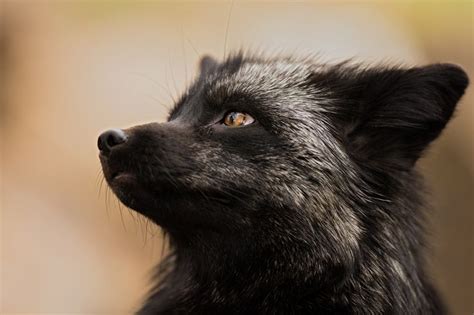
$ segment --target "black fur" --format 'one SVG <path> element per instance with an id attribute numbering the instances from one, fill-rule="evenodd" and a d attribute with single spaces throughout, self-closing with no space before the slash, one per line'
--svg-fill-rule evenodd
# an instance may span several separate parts
<path id="1" fill-rule="evenodd" d="M 347 62 L 339 64 L 319 64 L 309 59 L 276 58 L 272 59 L 237 54 L 220 63 L 207 56 L 201 63 L 201 73 L 173 109 L 166 123 L 137 126 L 126 130 L 127 141 L 100 155 L 105 176 L 112 189 L 124 204 L 153 220 L 169 234 L 172 251 L 157 275 L 157 284 L 138 314 L 299 314 L 332 313 L 375 314 L 441 314 L 444 308 L 424 269 L 423 254 L 424 240 L 422 183 L 413 166 L 430 143 L 437 138 L 449 120 L 468 83 L 468 78 L 461 68 L 446 63 L 414 68 L 388 67 L 368 67 Z M 245 112 L 255 118 L 256 123 L 238 128 L 228 128 L 221 123 L 228 111 Z"/>

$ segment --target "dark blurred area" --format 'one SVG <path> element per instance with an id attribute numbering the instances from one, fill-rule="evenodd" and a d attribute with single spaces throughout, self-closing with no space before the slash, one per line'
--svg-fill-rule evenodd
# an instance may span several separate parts
<path id="1" fill-rule="evenodd" d="M 96 146 L 97 134 L 111 127 L 123 127 L 150 121 L 163 121 L 172 102 L 192 79 L 199 56 L 209 54 L 222 58 L 227 37 L 227 52 L 240 48 L 303 55 L 319 52 L 323 60 L 337 60 L 352 57 L 370 62 L 401 62 L 409 65 L 439 62 L 451 62 L 461 65 L 474 82 L 473 2 L 368 2 L 353 4 L 347 2 L 261 3 L 234 1 L 226 37 L 226 29 L 231 2 L 192 2 L 78 1 L 4 1 L 0 2 L 0 33 L 1 273 L 1 313 L 131 313 L 146 291 L 149 272 L 163 256 L 161 232 L 121 206 L 102 181 Z M 428 261 L 432 275 L 453 314 L 470 314 L 474 311 L 473 150 L 474 94 L 471 86 L 459 105 L 456 116 L 419 165 L 426 178 L 431 206 Z"/>

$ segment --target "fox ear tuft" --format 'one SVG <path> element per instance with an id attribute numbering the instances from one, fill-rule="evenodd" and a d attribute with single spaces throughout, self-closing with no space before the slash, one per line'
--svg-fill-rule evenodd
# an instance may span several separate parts
<path id="1" fill-rule="evenodd" d="M 349 80 L 350 89 L 355 100 L 352 106 L 342 106 L 339 110 L 343 117 L 347 144 L 349 151 L 357 157 L 369 162 L 376 161 L 402 168 L 410 168 L 416 162 L 430 142 L 437 138 L 450 119 L 459 100 L 463 94 L 468 84 L 468 78 L 465 72 L 458 66 L 451 64 L 434 64 L 426 66 L 407 69 L 393 68 L 362 70 Z"/>
<path id="2" fill-rule="evenodd" d="M 204 55 L 200 60 L 199 65 L 199 72 L 201 77 L 206 76 L 213 71 L 218 67 L 218 61 L 212 57 L 208 55 Z"/>

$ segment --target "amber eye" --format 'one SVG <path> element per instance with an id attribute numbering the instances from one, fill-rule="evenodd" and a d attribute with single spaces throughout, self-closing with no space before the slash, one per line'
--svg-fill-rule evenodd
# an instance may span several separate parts
<path id="1" fill-rule="evenodd" d="M 248 125 L 254 122 L 254 118 L 248 114 L 239 112 L 230 112 L 225 115 L 224 122 L 224 124 L 229 127 L 238 127 Z"/>

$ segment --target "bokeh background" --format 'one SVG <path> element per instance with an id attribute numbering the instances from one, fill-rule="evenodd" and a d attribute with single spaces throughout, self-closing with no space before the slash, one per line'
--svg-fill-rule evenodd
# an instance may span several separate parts
<path id="1" fill-rule="evenodd" d="M 473 3 L 468 1 L 338 2 L 253 2 L 235 1 L 232 8 L 231 2 L 75 1 L 2 1 L 0 5 L 1 250 L 1 313 L 88 313 L 127 314 L 135 309 L 146 291 L 150 269 L 162 258 L 163 244 L 160 231 L 125 209 L 120 209 L 117 201 L 104 186 L 100 189 L 100 169 L 96 146 L 97 134 L 106 129 L 165 119 L 167 110 L 195 73 L 198 57 L 207 53 L 219 58 L 223 56 L 228 22 L 227 52 L 240 48 L 301 55 L 319 52 L 323 59 L 332 60 L 354 57 L 371 62 L 384 61 L 402 62 L 409 65 L 445 61 L 460 64 L 474 79 L 473 40 Z M 473 297 L 473 179 L 474 175 L 473 148 L 474 93 L 471 86 L 458 108 L 456 117 L 419 165 L 430 187 L 432 205 L 429 260 L 431 273 L 454 314 L 473 314 Z"/>

